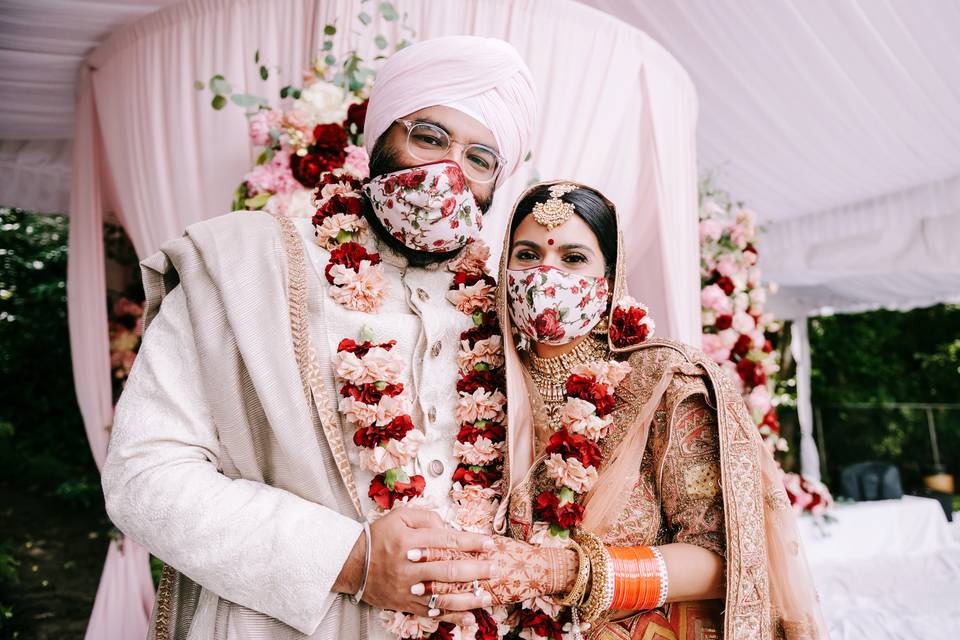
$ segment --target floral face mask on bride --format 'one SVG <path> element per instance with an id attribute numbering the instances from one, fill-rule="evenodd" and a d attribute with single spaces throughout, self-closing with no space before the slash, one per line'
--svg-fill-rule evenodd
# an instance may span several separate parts
<path id="1" fill-rule="evenodd" d="M 605 316 L 609 294 L 606 277 L 575 274 L 550 266 L 539 266 L 521 270 L 507 269 L 507 284 L 511 318 L 521 333 L 531 340 L 548 345 L 563 345 L 589 333 Z"/>
<path id="2" fill-rule="evenodd" d="M 478 238 L 482 223 L 482 214 L 466 182 L 465 176 L 457 163 L 450 161 L 441 161 L 421 166 L 409 168 L 375 177 L 363 187 L 375 213 L 391 235 L 411 249 L 424 252 L 441 253 L 456 250 Z"/>

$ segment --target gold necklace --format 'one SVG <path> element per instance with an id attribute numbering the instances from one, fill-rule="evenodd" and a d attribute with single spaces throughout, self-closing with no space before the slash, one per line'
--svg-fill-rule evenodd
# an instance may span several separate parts
<path id="1" fill-rule="evenodd" d="M 601 338 L 597 336 L 589 335 L 571 350 L 558 356 L 543 358 L 536 355 L 531 348 L 526 359 L 529 374 L 537 389 L 546 408 L 549 427 L 551 432 L 559 428 L 561 414 L 565 401 L 565 383 L 575 365 L 609 359 L 609 353 L 605 335 Z"/>

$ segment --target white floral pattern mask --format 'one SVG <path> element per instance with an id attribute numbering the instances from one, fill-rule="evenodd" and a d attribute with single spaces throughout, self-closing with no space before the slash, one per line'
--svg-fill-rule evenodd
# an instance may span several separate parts
<path id="1" fill-rule="evenodd" d="M 511 318 L 521 333 L 528 338 L 539 343 L 554 345 L 566 344 L 588 333 L 602 320 L 606 311 L 609 294 L 606 277 L 588 276 L 571 273 L 551 266 L 540 266 L 521 270 L 507 269 L 507 287 Z"/>
<path id="2" fill-rule="evenodd" d="M 424 252 L 441 253 L 456 250 L 478 238 L 482 223 L 482 214 L 458 164 L 451 161 L 442 161 L 385 174 L 372 179 L 363 187 L 375 213 L 392 236 L 411 249 Z"/>

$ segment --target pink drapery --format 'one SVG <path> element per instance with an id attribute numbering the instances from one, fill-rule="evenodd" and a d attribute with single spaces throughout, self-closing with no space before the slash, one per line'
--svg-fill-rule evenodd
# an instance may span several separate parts
<path id="1" fill-rule="evenodd" d="M 273 97 L 282 85 L 299 82 L 299 72 L 323 41 L 322 26 L 339 18 L 340 34 L 334 53 L 356 48 L 369 59 L 379 54 L 370 37 L 363 39 L 345 27 L 360 12 L 360 0 L 191 0 L 158 12 L 113 35 L 91 55 L 78 94 L 68 285 L 69 317 L 77 395 L 95 458 L 99 464 L 106 450 L 111 412 L 101 224 L 107 212 L 121 220 L 141 258 L 149 255 L 191 223 L 226 212 L 235 186 L 252 162 L 244 115 L 235 106 L 216 113 L 209 107 L 210 93 L 194 90 L 193 83 L 221 71 L 237 91 Z M 699 344 L 699 263 L 696 226 L 695 92 L 685 72 L 670 55 L 646 35 L 602 13 L 572 2 L 553 0 L 462 0 L 456 3 L 398 0 L 395 5 L 422 39 L 455 33 L 502 37 L 515 45 L 529 64 L 537 85 L 542 110 L 531 161 L 501 188 L 484 233 L 492 247 L 500 247 L 507 208 L 533 177 L 568 177 L 597 186 L 617 203 L 627 229 L 628 277 L 633 295 L 649 304 L 661 334 Z M 125 539 L 122 550 L 111 544 L 87 638 L 143 637 L 152 590 L 145 550 Z M 252 59 L 256 48 L 272 70 L 270 80 L 262 82 Z M 374 23 L 386 36 L 402 37 L 398 25 L 376 18 Z"/>

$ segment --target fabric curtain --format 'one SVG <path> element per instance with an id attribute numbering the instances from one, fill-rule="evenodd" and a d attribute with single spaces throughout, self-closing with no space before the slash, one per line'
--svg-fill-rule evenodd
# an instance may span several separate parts
<path id="1" fill-rule="evenodd" d="M 819 453 L 813 434 L 814 425 L 813 420 L 811 377 L 812 366 L 809 337 L 808 320 L 805 316 L 793 320 L 791 327 L 791 354 L 796 364 L 797 398 L 797 409 L 800 432 L 800 457 L 801 473 L 820 482 L 821 474 Z"/>
<path id="2" fill-rule="evenodd" d="M 125 227 L 139 256 L 146 257 L 194 222 L 227 212 L 234 189 L 253 162 L 243 111 L 232 105 L 217 113 L 210 106 L 211 93 L 194 89 L 193 83 L 221 72 L 237 91 L 274 98 L 283 85 L 300 82 L 300 72 L 323 42 L 323 25 L 336 21 L 339 28 L 333 54 L 355 49 L 369 60 L 382 53 L 373 43 L 373 33 L 402 38 L 400 23 L 374 18 L 375 31 L 364 34 L 355 16 L 362 10 L 360 0 L 193 0 L 174 5 L 115 33 L 88 57 L 89 81 L 81 85 L 76 124 L 69 280 L 70 324 L 78 395 L 93 450 L 102 460 L 111 410 L 101 231 L 103 216 L 115 216 Z M 649 36 L 605 14 L 567 0 L 465 0 L 455 3 L 403 0 L 394 3 L 420 40 L 453 33 L 502 37 L 515 45 L 532 69 L 540 99 L 541 116 L 530 162 L 499 190 L 483 233 L 492 247 L 500 247 L 507 211 L 528 182 L 539 177 L 568 177 L 594 185 L 616 202 L 627 229 L 628 278 L 633 296 L 648 302 L 661 334 L 699 344 L 699 317 L 695 129 L 697 105 L 694 87 L 680 65 Z M 146 562 L 137 558 L 131 541 L 124 542 L 122 561 L 107 562 L 88 638 L 117 637 L 117 619 L 137 614 L 147 624 L 141 591 L 121 593 L 132 578 L 149 578 Z M 263 82 L 253 62 L 255 50 L 272 72 Z M 99 615 L 109 607 L 124 614 Z"/>

